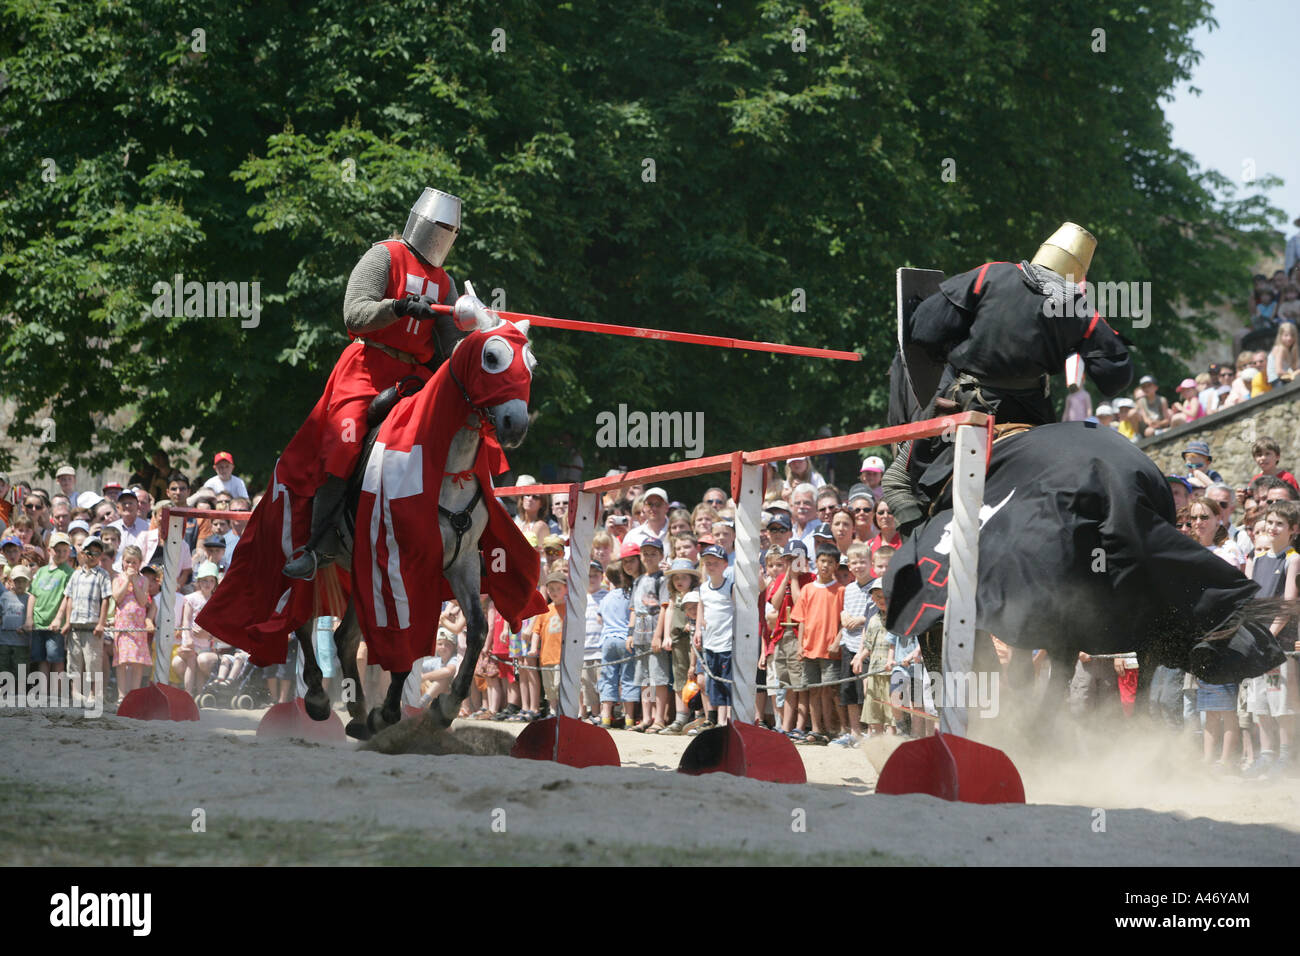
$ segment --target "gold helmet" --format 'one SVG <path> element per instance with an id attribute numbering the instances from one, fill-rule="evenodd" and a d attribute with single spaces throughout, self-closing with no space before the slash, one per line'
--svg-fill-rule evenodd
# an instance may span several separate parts
<path id="1" fill-rule="evenodd" d="M 1084 280 L 1097 244 L 1096 238 L 1084 228 L 1072 222 L 1066 222 L 1057 229 L 1039 248 L 1031 262 L 1045 267 L 1062 276 L 1072 276 L 1076 283 Z"/>

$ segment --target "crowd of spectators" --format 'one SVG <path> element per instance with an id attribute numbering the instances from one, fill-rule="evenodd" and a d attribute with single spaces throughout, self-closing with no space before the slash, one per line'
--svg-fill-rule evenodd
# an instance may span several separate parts
<path id="1" fill-rule="evenodd" d="M 160 521 L 163 507 L 189 507 L 211 511 L 212 518 L 186 518 L 179 546 L 177 623 L 179 637 L 170 677 L 197 694 L 219 661 L 218 650 L 235 656 L 234 648 L 214 648 L 211 637 L 193 624 L 193 617 L 230 562 L 252 505 L 243 482 L 233 474 L 233 456 L 223 451 L 214 457 L 214 475 L 195 492 L 187 475 L 172 469 L 161 452 L 123 483 L 113 480 L 89 489 L 70 465 L 57 469 L 54 490 L 19 481 L 11 485 L 7 475 L 0 474 L 0 552 L 5 590 L 0 593 L 0 672 L 68 676 L 72 700 L 86 706 L 113 702 L 150 680 L 166 532 Z M 109 700 L 96 699 L 106 689 Z"/>
<path id="2" fill-rule="evenodd" d="M 252 504 L 228 453 L 214 458 L 215 475 L 196 491 L 180 471 L 82 491 L 73 468 L 58 469 L 58 492 L 0 479 L 4 590 L 0 595 L 0 671 L 69 672 L 74 693 L 88 700 L 95 686 L 107 686 L 107 704 L 152 679 L 163 544 L 160 504 L 211 510 L 212 517 L 185 520 L 179 565 L 178 635 L 168 680 L 198 696 L 254 675 L 265 685 L 263 701 L 288 700 L 298 686 L 294 656 L 281 668 L 251 669 L 244 652 L 220 645 L 198 627 L 194 618 L 222 579 Z M 936 713 L 919 645 L 884 628 L 887 599 L 880 582 L 902 542 L 880 484 L 885 462 L 871 455 L 847 492 L 826 481 L 807 457 L 771 467 L 760 522 L 760 644 L 754 711 L 760 724 L 801 744 L 856 747 L 863 736 L 933 733 Z M 600 528 L 591 541 L 580 704 L 583 718 L 606 728 L 650 734 L 691 735 L 733 719 L 736 510 L 725 489 L 712 486 L 693 504 L 675 500 L 665 488 L 633 486 L 604 495 Z M 1300 560 L 1293 547 L 1300 525 L 1300 486 L 1282 461 L 1277 441 L 1262 437 L 1253 448 L 1258 473 L 1224 482 L 1206 442 L 1189 442 L 1184 451 L 1185 472 L 1168 476 L 1181 530 L 1259 582 L 1265 596 L 1296 599 Z M 489 632 L 462 717 L 530 722 L 554 710 L 568 583 L 569 523 L 565 495 L 508 498 L 517 525 L 537 550 L 548 610 L 514 631 L 484 597 Z M 1205 760 L 1223 769 L 1268 776 L 1291 763 L 1297 686 L 1294 659 L 1275 672 L 1237 686 L 1198 686 L 1190 674 L 1158 669 L 1142 707 L 1171 727 L 1203 735 Z M 1080 655 L 1070 686 L 1069 708 L 1079 714 L 1106 708 L 1130 716 L 1138 711 L 1136 661 Z M 412 669 L 405 703 L 419 706 L 446 689 L 465 652 L 465 614 L 448 601 L 427 655 Z M 317 624 L 317 651 L 329 689 L 339 669 L 330 637 L 338 621 L 324 617 Z M 997 645 L 1002 668 L 1048 668 L 1044 654 Z M 1144 380 L 1142 415 L 1176 415 Z M 387 676 L 366 667 L 364 642 L 359 657 L 369 696 L 381 692 Z M 1279 618 L 1274 627 L 1287 648 L 1294 646 L 1295 622 Z M 536 484 L 531 476 L 519 475 L 516 485 Z M 167 496 L 156 502 L 146 483 Z"/>

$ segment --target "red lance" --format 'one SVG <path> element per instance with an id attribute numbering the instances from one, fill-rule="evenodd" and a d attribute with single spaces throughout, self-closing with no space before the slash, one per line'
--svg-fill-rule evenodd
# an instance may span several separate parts
<path id="1" fill-rule="evenodd" d="M 671 341 L 726 348 L 789 354 L 852 361 L 861 361 L 862 356 L 855 352 L 767 342 L 743 340 L 724 336 L 717 336 L 567 319 L 492 309 L 493 313 L 511 322 L 528 321 L 535 326 L 656 340 Z M 454 306 L 429 303 L 429 308 L 436 312 L 454 313 Z"/>

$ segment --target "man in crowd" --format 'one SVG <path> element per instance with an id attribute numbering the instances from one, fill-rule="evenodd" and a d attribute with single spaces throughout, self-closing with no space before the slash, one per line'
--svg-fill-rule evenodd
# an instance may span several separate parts
<path id="1" fill-rule="evenodd" d="M 640 545 L 646 538 L 657 538 L 661 541 L 667 537 L 668 517 L 668 495 L 661 487 L 652 487 L 645 492 L 643 500 L 647 511 L 647 516 L 643 522 L 629 531 L 624 541 L 625 545 L 629 543 Z"/>
<path id="2" fill-rule="evenodd" d="M 248 497 L 248 491 L 242 479 L 234 475 L 233 455 L 226 451 L 220 451 L 214 456 L 213 465 L 217 474 L 210 478 L 204 483 L 203 487 L 210 489 L 215 493 L 226 492 L 232 496 Z"/>

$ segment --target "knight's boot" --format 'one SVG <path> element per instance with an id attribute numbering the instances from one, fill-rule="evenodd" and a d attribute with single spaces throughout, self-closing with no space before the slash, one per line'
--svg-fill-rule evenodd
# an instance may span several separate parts
<path id="1" fill-rule="evenodd" d="M 342 545 L 338 532 L 338 525 L 344 509 L 346 493 L 346 480 L 327 474 L 326 479 L 313 498 L 311 534 L 307 545 L 284 566 L 283 573 L 291 578 L 311 580 L 319 569 L 333 563 Z"/>
<path id="2" fill-rule="evenodd" d="M 895 518 L 897 528 L 903 537 L 909 537 L 916 526 L 920 524 L 924 517 L 921 505 L 914 491 L 908 468 L 908 463 L 912 449 L 912 442 L 906 442 L 901 446 L 897 455 L 882 477 L 881 485 L 884 498 Z"/>

